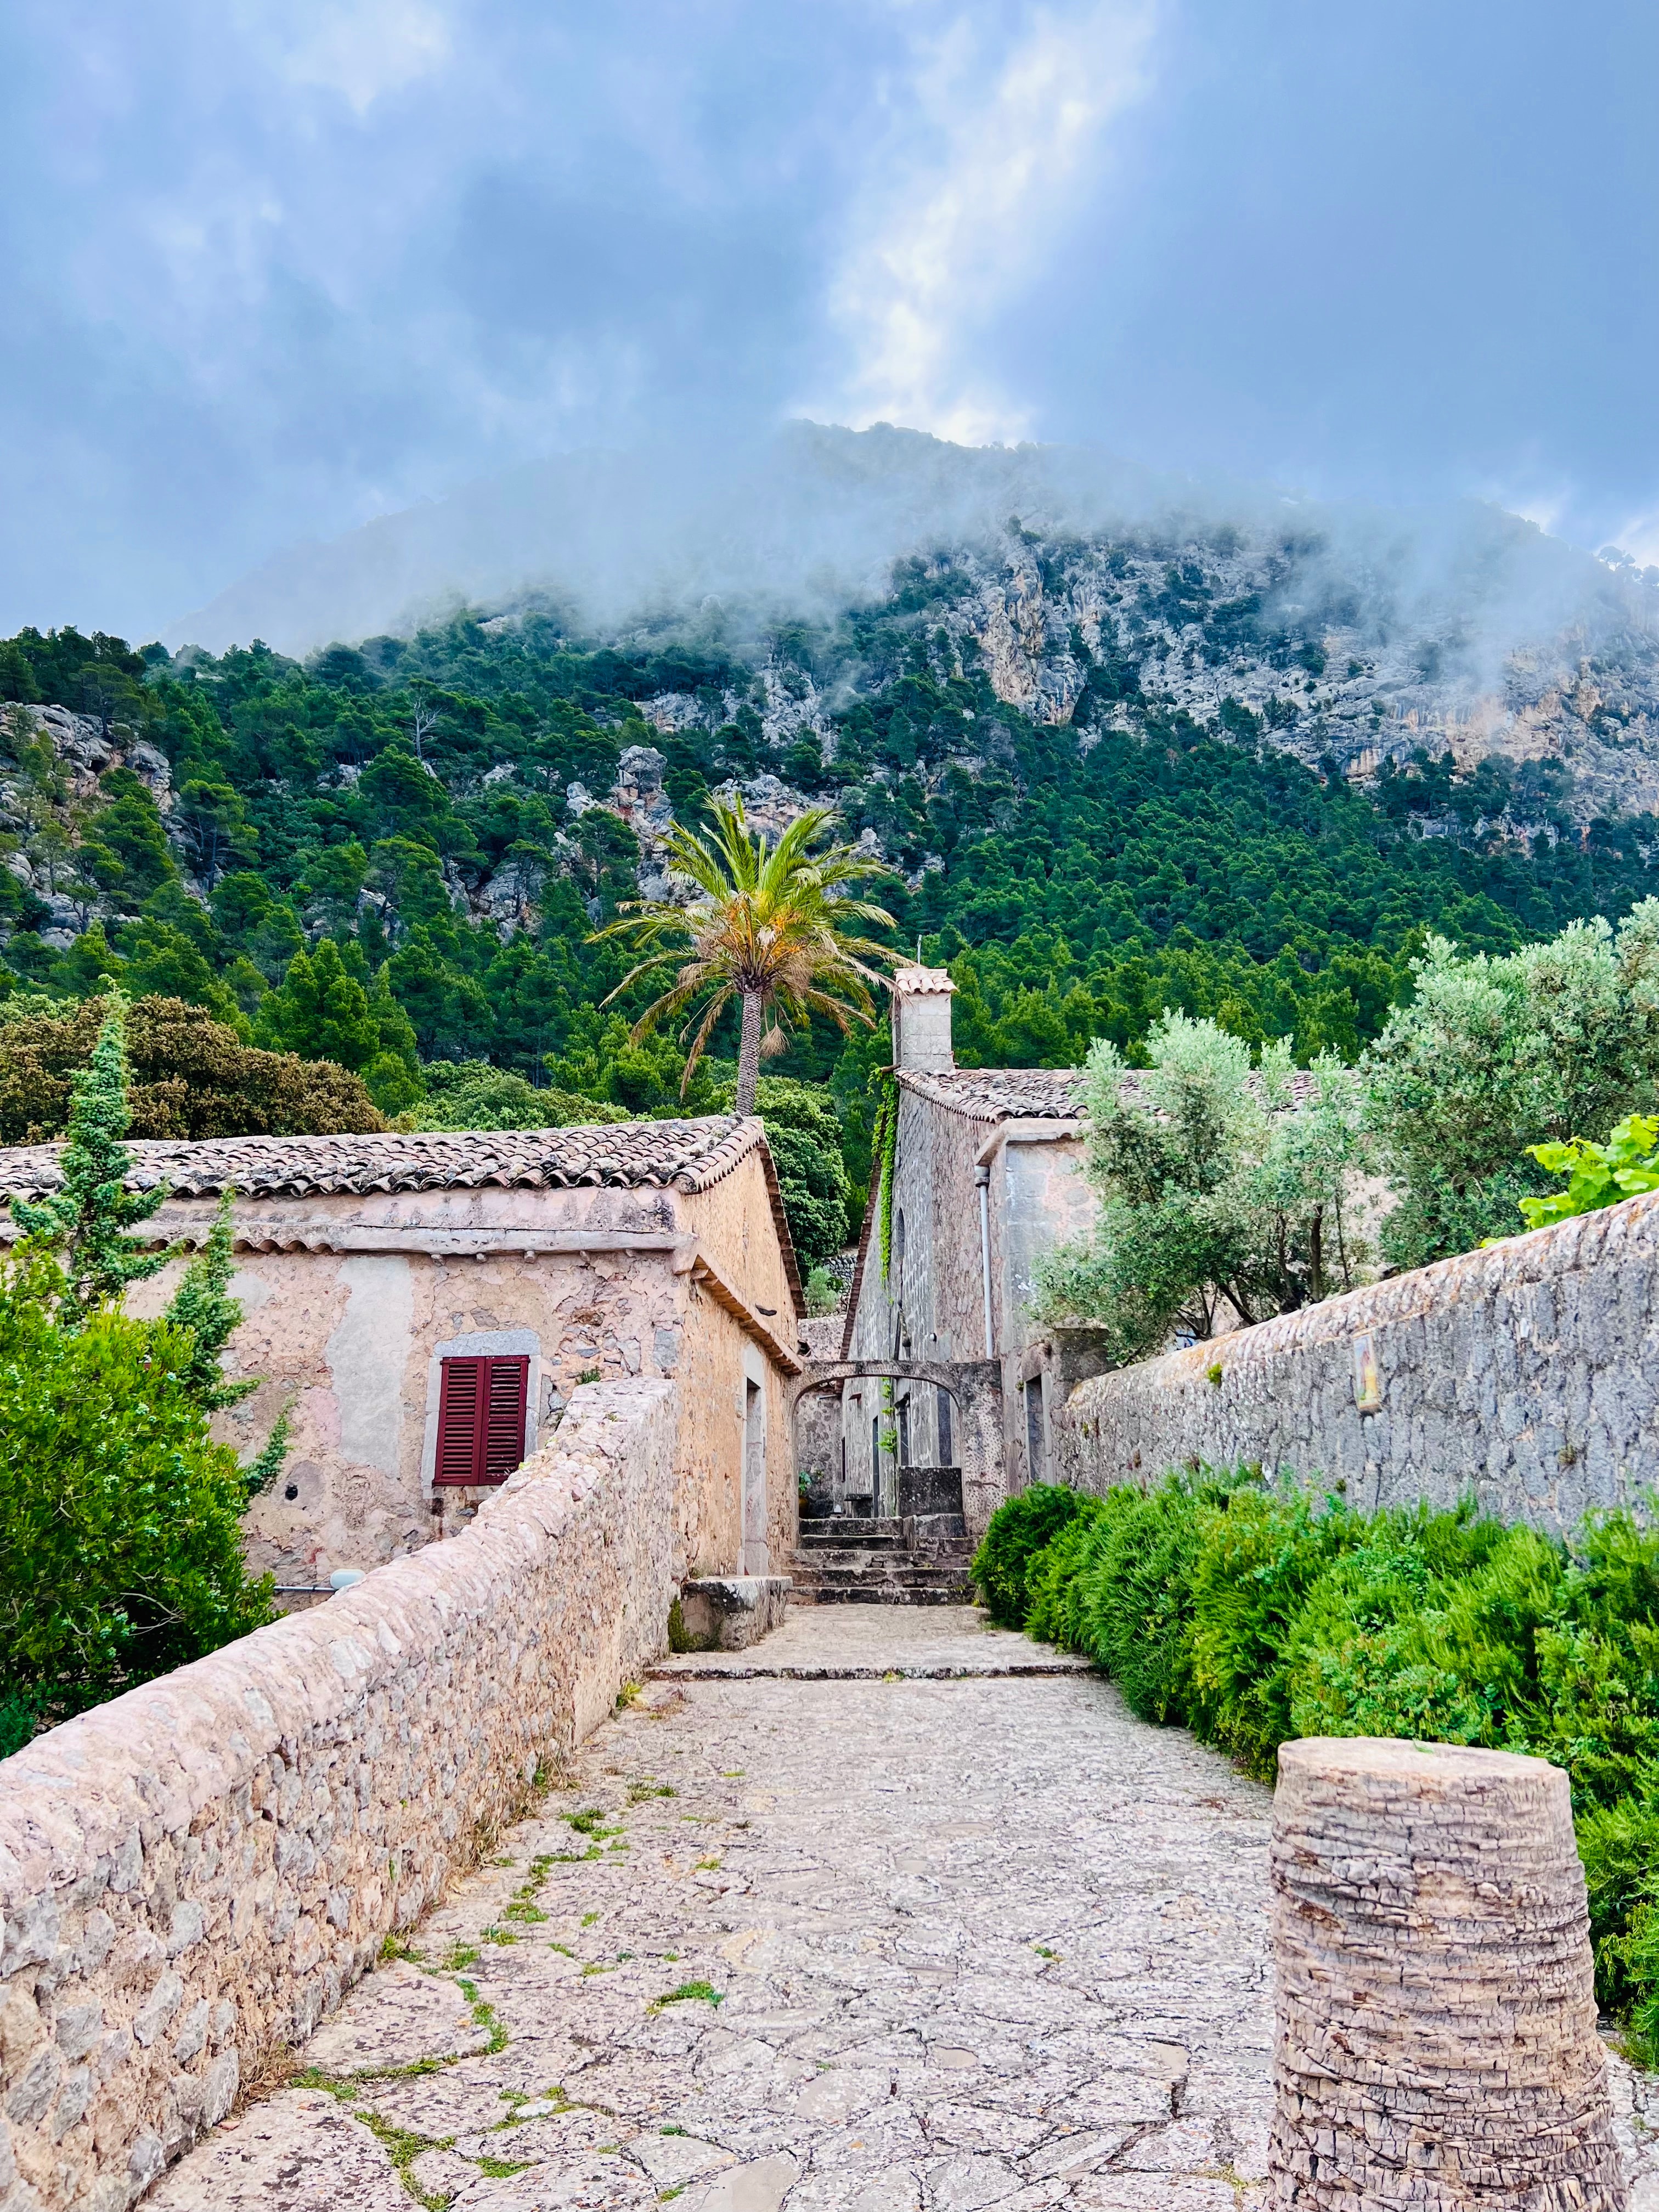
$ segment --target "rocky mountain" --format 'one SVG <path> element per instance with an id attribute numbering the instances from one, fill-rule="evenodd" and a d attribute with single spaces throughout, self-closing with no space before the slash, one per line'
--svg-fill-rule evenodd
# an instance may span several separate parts
<path id="1" fill-rule="evenodd" d="M 1100 1036 L 1136 1051 L 1166 1006 L 1213 1017 L 1240 1036 L 1354 1056 L 1405 994 L 1426 933 L 1498 952 L 1659 891 L 1659 575 L 1559 544 L 1523 521 L 1476 505 L 1415 515 L 1322 507 L 1273 493 L 1159 483 L 1058 449 L 969 453 L 902 433 L 837 434 L 804 428 L 678 507 L 661 483 L 631 514 L 599 497 L 618 484 L 595 462 L 559 547 L 514 534 L 496 498 L 491 592 L 431 623 L 389 620 L 411 578 L 440 574 L 441 517 L 382 533 L 409 558 L 373 578 L 348 540 L 307 576 L 348 636 L 302 653 L 26 631 L 0 646 L 0 961 L 16 983 L 73 997 L 113 974 L 130 989 L 206 1005 L 264 1040 L 368 1070 L 384 1111 L 404 1110 L 430 1063 L 474 1061 L 635 1112 L 672 1106 L 682 1076 L 673 1036 L 628 1037 L 647 1000 L 621 943 L 592 935 L 633 897 L 671 894 L 666 839 L 728 789 L 770 828 L 817 804 L 882 862 L 896 942 L 952 965 L 963 1055 L 981 1066 L 1072 1066 Z M 813 1030 L 791 1042 L 788 1072 L 836 1087 L 855 1182 L 867 1170 L 869 1088 L 883 1038 Z M 268 577 L 223 619 L 257 641 L 281 609 Z"/>
<path id="2" fill-rule="evenodd" d="M 1572 818 L 1659 809 L 1659 572 L 1567 547 L 1517 518 L 1473 502 L 1415 513 L 1324 506 L 1267 489 L 1159 478 L 1077 447 L 965 448 L 883 427 L 860 434 L 800 423 L 740 455 L 571 455 L 274 562 L 179 627 L 177 639 L 216 647 L 258 635 L 289 652 L 380 631 L 408 635 L 423 612 L 483 601 L 486 631 L 508 631 L 532 608 L 575 638 L 643 651 L 676 636 L 720 641 L 756 667 L 753 707 L 775 750 L 810 737 L 833 747 L 835 719 L 862 683 L 860 641 L 922 629 L 1037 723 L 1127 728 L 1145 700 L 1364 781 L 1422 750 L 1466 773 L 1491 758 L 1494 809 L 1522 827 L 1565 806 Z M 667 694 L 637 702 L 664 732 L 730 720 L 736 702 Z"/>

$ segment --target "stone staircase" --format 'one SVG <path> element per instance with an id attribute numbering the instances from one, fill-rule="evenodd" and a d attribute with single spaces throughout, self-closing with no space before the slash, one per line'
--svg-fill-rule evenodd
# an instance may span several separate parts
<path id="1" fill-rule="evenodd" d="M 936 1606 L 970 1604 L 975 1597 L 969 1570 L 974 1549 L 960 1512 L 885 1517 L 855 1517 L 848 1514 L 803 1519 L 792 1567 L 792 1605 L 845 1603 Z"/>

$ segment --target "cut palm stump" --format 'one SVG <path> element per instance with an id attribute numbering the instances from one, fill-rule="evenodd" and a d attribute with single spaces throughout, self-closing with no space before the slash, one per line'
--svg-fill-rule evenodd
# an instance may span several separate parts
<path id="1" fill-rule="evenodd" d="M 1613 2131 L 1604 2050 L 1598 2039 L 1584 1880 L 1574 1839 L 1566 1774 L 1540 1759 L 1466 1747 L 1364 1739 L 1307 1739 L 1281 1747 L 1271 1860 L 1277 2007 L 1272 2170 L 1279 2207 L 1429 2212 L 1623 2212 L 1629 2201 Z"/>

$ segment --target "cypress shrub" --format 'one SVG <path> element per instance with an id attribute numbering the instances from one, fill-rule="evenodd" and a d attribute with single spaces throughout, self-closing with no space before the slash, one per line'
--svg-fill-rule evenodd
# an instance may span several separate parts
<path id="1" fill-rule="evenodd" d="M 1079 1510 L 1081 1494 L 1059 1486 L 1032 1485 L 997 1508 L 969 1569 L 992 1619 L 1006 1627 L 1024 1626 L 1027 1611 L 1026 1565 Z"/>

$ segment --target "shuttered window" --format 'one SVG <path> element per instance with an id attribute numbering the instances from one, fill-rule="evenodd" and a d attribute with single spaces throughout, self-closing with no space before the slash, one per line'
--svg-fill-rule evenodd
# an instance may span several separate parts
<path id="1" fill-rule="evenodd" d="M 521 1357 L 447 1358 L 442 1363 L 437 1452 L 434 1479 L 436 1485 L 477 1486 L 501 1483 L 522 1462 L 524 1455 L 529 1361 Z"/>

